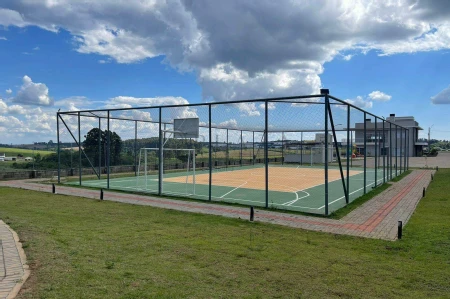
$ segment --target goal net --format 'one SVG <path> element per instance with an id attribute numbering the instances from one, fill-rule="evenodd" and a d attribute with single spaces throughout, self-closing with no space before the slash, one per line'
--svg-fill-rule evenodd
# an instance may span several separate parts
<path id="1" fill-rule="evenodd" d="M 139 152 L 139 156 L 136 183 L 136 189 L 143 191 L 158 192 L 159 172 L 160 167 L 163 170 L 161 174 L 163 193 L 184 194 L 195 194 L 195 149 L 182 149 L 164 148 L 161 156 L 159 148 L 141 148 Z M 164 184 L 172 184 L 171 188 L 164 188 Z M 164 178 L 169 179 L 164 183 Z"/>
<path id="2" fill-rule="evenodd" d="M 304 165 L 312 165 L 310 166 L 319 165 L 323 165 L 325 162 L 325 146 L 315 146 L 311 147 L 304 147 L 300 153 L 293 154 L 289 154 L 285 155 L 284 160 L 285 163 L 298 163 Z M 336 149 L 330 145 L 328 148 L 328 163 L 336 162 L 337 158 Z"/>

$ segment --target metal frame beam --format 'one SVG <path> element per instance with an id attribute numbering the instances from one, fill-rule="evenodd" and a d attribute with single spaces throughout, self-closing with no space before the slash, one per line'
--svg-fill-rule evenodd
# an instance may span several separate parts
<path id="1" fill-rule="evenodd" d="M 327 217 L 329 213 L 329 209 L 328 205 L 329 203 L 328 176 L 328 112 L 329 104 L 328 106 L 329 98 L 328 94 L 325 94 L 325 112 L 324 110 L 325 117 L 324 121 L 325 129 L 325 167 L 324 165 L 325 171 L 325 177 L 324 181 L 325 187 L 325 214 Z"/>
<path id="2" fill-rule="evenodd" d="M 72 137 L 78 147 L 81 148 L 81 144 L 79 144 L 77 140 L 73 134 L 72 133 L 70 129 L 65 122 L 63 118 L 59 115 L 60 118 L 62 122 L 68 131 L 69 133 Z M 91 162 L 89 158 L 86 154 L 82 148 L 81 151 L 84 155 L 88 161 L 90 165 L 97 177 L 99 177 L 99 175 L 95 169 L 95 168 Z"/>
<path id="3" fill-rule="evenodd" d="M 335 149 L 336 149 L 336 153 L 338 161 L 341 178 L 343 188 L 346 202 L 347 204 L 349 201 L 348 194 L 345 180 L 343 172 L 342 166 L 339 149 L 337 141 L 336 133 L 334 129 L 334 122 L 332 114 L 331 108 L 328 101 L 328 109 L 329 118 L 333 136 Z M 326 145 L 327 148 L 328 146 L 328 135 L 325 135 Z M 328 154 L 328 150 L 326 150 L 326 155 Z"/>

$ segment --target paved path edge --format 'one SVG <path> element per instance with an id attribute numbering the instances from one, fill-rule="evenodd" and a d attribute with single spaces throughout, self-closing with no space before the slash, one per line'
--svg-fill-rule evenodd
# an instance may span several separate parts
<path id="1" fill-rule="evenodd" d="M 29 277 L 30 273 L 31 272 L 27 263 L 27 260 L 25 252 L 20 241 L 20 239 L 17 233 L 7 224 L 2 220 L 0 218 L 0 225 L 1 225 L 7 228 L 11 234 L 14 240 L 16 246 L 17 252 L 20 258 L 20 263 L 20 267 L 22 267 L 23 271 L 22 277 L 18 280 L 14 286 L 10 291 L 6 298 L 8 299 L 12 299 L 16 297 L 20 291 L 23 285 Z"/>

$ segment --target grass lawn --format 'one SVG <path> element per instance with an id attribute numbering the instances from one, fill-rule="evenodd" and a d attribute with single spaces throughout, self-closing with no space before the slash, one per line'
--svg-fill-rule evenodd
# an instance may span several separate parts
<path id="1" fill-rule="evenodd" d="M 5 153 L 7 157 L 15 157 L 19 154 L 21 154 L 25 157 L 29 156 L 32 157 L 34 153 L 35 155 L 39 153 L 42 156 L 48 155 L 52 153 L 54 153 L 54 151 L 37 150 L 25 149 L 16 148 L 0 147 L 0 154 L 1 154 Z"/>
<path id="2" fill-rule="evenodd" d="M 404 229 L 404 239 L 394 242 L 366 239 L 293 229 L 279 226 L 147 207 L 6 188 L 0 188 L 0 217 L 15 229 L 24 244 L 32 273 L 18 298 L 222 298 L 227 297 L 246 298 L 288 297 L 318 298 L 449 298 L 450 288 L 450 169 L 441 169 L 436 173 L 435 178 L 410 221 Z"/>

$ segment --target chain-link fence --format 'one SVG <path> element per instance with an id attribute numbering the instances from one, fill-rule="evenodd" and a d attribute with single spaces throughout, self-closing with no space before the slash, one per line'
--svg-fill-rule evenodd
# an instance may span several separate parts
<path id="1" fill-rule="evenodd" d="M 215 103 L 134 108 L 58 112 L 58 153 L 59 177 L 67 177 L 68 183 L 86 186 L 190 198 L 328 215 L 408 169 L 409 135 L 407 129 L 331 96 L 324 91 L 321 95 Z M 198 135 L 192 136 L 177 130 L 175 120 L 195 119 L 198 123 Z"/>

